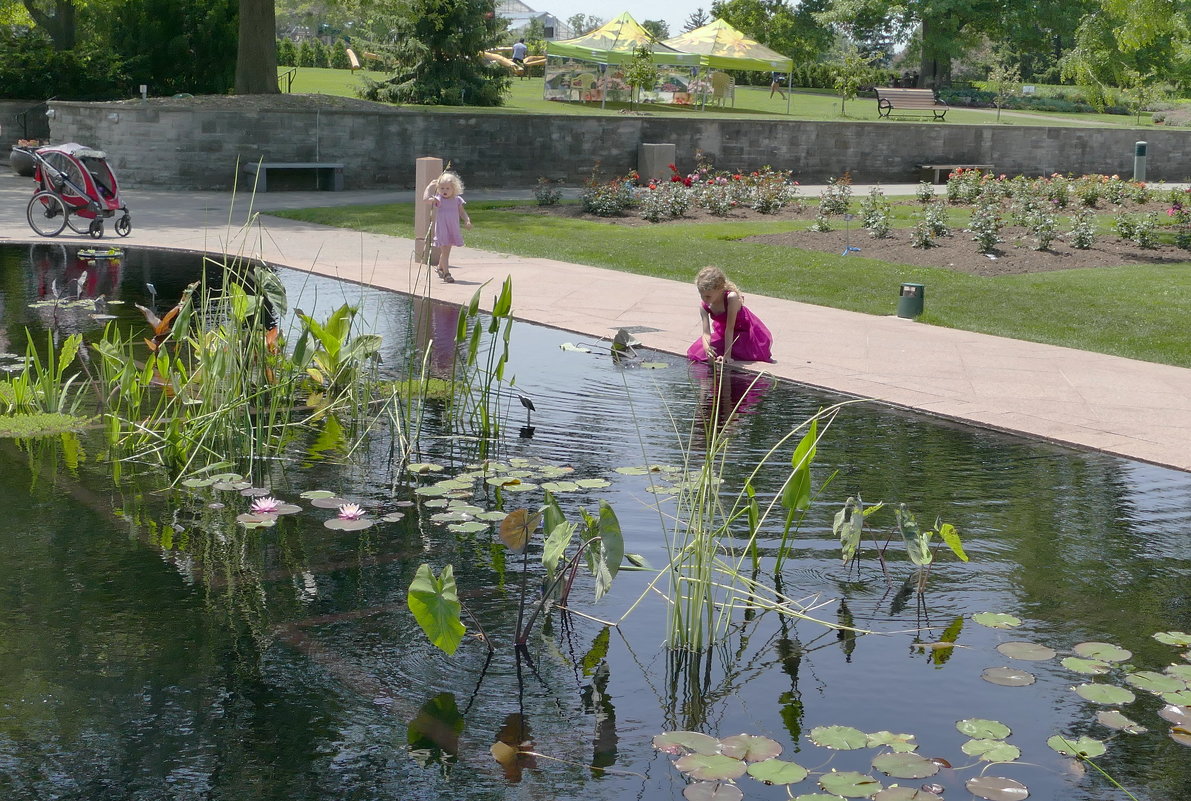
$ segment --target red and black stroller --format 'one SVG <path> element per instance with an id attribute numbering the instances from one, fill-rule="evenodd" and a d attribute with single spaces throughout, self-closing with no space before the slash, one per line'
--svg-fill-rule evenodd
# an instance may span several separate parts
<path id="1" fill-rule="evenodd" d="M 57 236 L 68 225 L 72 231 L 98 239 L 104 235 L 104 220 L 123 212 L 115 223 L 115 230 L 121 236 L 128 236 L 132 229 L 130 212 L 120 199 L 116 178 L 106 159 L 106 153 L 75 143 L 36 148 L 19 148 L 32 156 L 36 165 L 34 176 L 38 186 L 27 207 L 27 218 L 32 229 L 42 236 Z"/>

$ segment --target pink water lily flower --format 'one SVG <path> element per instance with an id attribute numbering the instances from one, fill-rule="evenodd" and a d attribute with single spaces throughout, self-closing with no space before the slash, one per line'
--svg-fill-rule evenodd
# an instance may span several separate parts
<path id="1" fill-rule="evenodd" d="M 362 507 L 354 503 L 346 503 L 338 507 L 337 519 L 348 520 L 358 520 L 364 517 L 365 511 Z"/>
<path id="2" fill-rule="evenodd" d="M 271 496 L 266 496 L 255 499 L 250 506 L 250 512 L 254 514 L 276 514 L 283 502 Z"/>

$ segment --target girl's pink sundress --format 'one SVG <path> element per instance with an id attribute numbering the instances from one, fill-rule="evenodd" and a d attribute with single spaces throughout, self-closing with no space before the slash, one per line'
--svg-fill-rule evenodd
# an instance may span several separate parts
<path id="1" fill-rule="evenodd" d="M 467 202 L 459 195 L 453 195 L 449 197 L 434 195 L 438 203 L 435 218 L 433 246 L 439 247 L 447 245 L 454 246 L 464 246 L 460 223 L 460 208 Z"/>
<path id="2" fill-rule="evenodd" d="M 743 304 L 736 317 L 735 326 L 736 336 L 733 344 L 732 359 L 738 361 L 771 361 L 772 334 L 762 321 Z M 727 313 L 725 300 L 725 312 L 718 314 L 713 313 L 707 304 L 701 304 L 710 316 L 712 329 L 711 346 L 717 354 L 722 353 L 725 340 L 726 319 Z M 709 361 L 701 336 L 689 348 L 687 354 L 690 360 L 702 362 Z"/>

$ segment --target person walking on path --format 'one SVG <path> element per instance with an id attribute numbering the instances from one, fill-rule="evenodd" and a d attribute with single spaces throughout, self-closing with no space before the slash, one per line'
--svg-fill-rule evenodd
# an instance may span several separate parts
<path id="1" fill-rule="evenodd" d="M 786 95 L 781 86 L 782 81 L 785 79 L 783 74 L 775 71 L 771 73 L 770 98 L 772 98 L 775 92 L 781 95 L 782 99 L 786 99 Z"/>
<path id="2" fill-rule="evenodd" d="M 447 283 L 453 283 L 455 279 L 450 272 L 449 261 L 450 251 L 453 246 L 464 246 L 464 241 L 459 225 L 469 229 L 473 226 L 464 207 L 466 202 L 462 197 L 463 183 L 457 174 L 448 171 L 427 185 L 423 198 L 434 207 L 433 233 L 432 244 L 439 249 L 439 257 L 436 271 L 441 280 Z"/>
<path id="3" fill-rule="evenodd" d="M 698 274 L 695 282 L 702 301 L 701 310 L 703 335 L 688 348 L 687 354 L 691 361 L 721 363 L 729 366 L 732 361 L 772 361 L 772 334 L 765 324 L 744 305 L 741 294 L 720 268 L 707 265 Z"/>
<path id="4" fill-rule="evenodd" d="M 512 60 L 520 69 L 520 77 L 524 79 L 526 71 L 524 60 L 528 52 L 528 48 L 522 36 L 512 47 Z"/>

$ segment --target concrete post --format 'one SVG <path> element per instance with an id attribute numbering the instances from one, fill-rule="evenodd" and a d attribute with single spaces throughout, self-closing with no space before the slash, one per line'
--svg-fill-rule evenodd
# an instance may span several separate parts
<path id="1" fill-rule="evenodd" d="M 1133 180 L 1139 182 L 1144 182 L 1146 178 L 1147 141 L 1137 141 L 1135 144 L 1134 169 Z"/>
<path id="2" fill-rule="evenodd" d="M 424 260 L 427 245 L 427 237 L 431 221 L 432 207 L 423 200 L 423 193 L 430 182 L 438 178 L 443 173 L 443 159 L 435 157 L 421 157 L 416 160 L 414 197 L 415 209 L 414 216 L 415 238 L 415 257 L 420 262 Z M 430 245 L 432 262 L 437 260 L 437 249 Z"/>
<path id="3" fill-rule="evenodd" d="M 646 183 L 651 179 L 664 182 L 669 180 L 671 175 L 670 164 L 676 163 L 676 145 L 668 143 L 640 143 L 638 147 L 638 174 L 642 182 Z"/>

